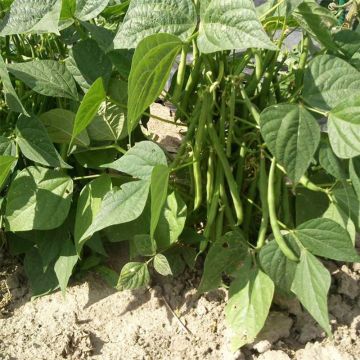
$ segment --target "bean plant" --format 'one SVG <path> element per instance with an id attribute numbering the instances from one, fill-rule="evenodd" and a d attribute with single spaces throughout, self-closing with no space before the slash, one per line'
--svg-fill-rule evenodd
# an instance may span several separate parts
<path id="1" fill-rule="evenodd" d="M 329 336 L 331 332 L 326 298 L 332 281 L 326 261 L 360 262 L 354 242 L 360 225 L 360 31 L 357 27 L 358 0 L 320 5 L 312 0 L 271 0 L 256 8 L 251 0 L 5 0 L 0 3 L 0 74 L 2 90 L 0 101 L 0 218 L 2 242 L 12 254 L 22 259 L 35 298 L 60 288 L 65 295 L 70 276 L 79 277 L 87 271 L 94 271 L 119 290 L 149 286 L 151 273 L 178 276 L 187 267 L 203 266 L 199 294 L 221 288 L 228 290 L 228 301 L 225 308 L 226 322 L 232 333 L 232 346 L 234 350 L 254 341 L 266 321 L 275 293 L 287 297 L 296 297 Z M 171 154 L 145 131 L 150 117 L 187 128 L 176 155 Z M 130 260 L 118 273 L 107 265 L 108 252 L 119 242 L 128 242 Z M 172 122 L 151 113 L 151 105 L 156 101 L 176 108 Z"/>

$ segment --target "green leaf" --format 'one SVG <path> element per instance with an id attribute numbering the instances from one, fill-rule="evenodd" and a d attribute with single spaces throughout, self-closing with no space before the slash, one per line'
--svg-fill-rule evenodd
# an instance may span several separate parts
<path id="1" fill-rule="evenodd" d="M 334 34 L 333 37 L 334 41 L 336 44 L 348 58 L 351 58 L 354 54 L 360 50 L 360 33 L 349 29 L 342 29 Z"/>
<path id="2" fill-rule="evenodd" d="M 360 155 L 360 98 L 359 93 L 353 95 L 339 104 L 329 112 L 328 127 L 328 132 L 331 145 L 336 155 L 341 158 L 351 158 Z"/>
<path id="3" fill-rule="evenodd" d="M 70 234 L 66 221 L 63 225 L 55 229 L 46 231 L 33 230 L 29 232 L 29 235 L 35 242 L 42 260 L 42 264 L 45 272 L 50 265 L 54 266 L 53 265 L 54 261 L 59 255 L 63 244 L 65 240 L 69 238 Z"/>
<path id="4" fill-rule="evenodd" d="M 58 286 L 58 282 L 53 268 L 50 266 L 45 270 L 44 270 L 41 257 L 37 249 L 33 248 L 27 252 L 24 261 L 24 265 L 25 273 L 29 279 L 32 295 L 32 299 L 40 296 L 45 295 L 55 290 Z"/>
<path id="5" fill-rule="evenodd" d="M 62 0 L 62 5 L 60 17 L 61 20 L 72 19 L 75 13 L 76 7 L 76 0 Z"/>
<path id="6" fill-rule="evenodd" d="M 12 182 L 7 195 L 6 216 L 7 231 L 26 231 L 35 229 L 40 230 L 49 230 L 59 227 L 65 220 L 69 212 L 71 202 L 73 187 L 73 183 L 70 177 L 66 176 L 62 172 L 39 167 L 28 167 L 19 172 Z"/>
<path id="7" fill-rule="evenodd" d="M 15 0 L 12 4 L 9 13 L 7 13 L 0 23 L 0 36 L 28 33 L 35 33 L 39 34 L 44 33 L 59 33 L 58 25 L 61 9 L 61 1 L 55 0 Z"/>
<path id="8" fill-rule="evenodd" d="M 91 139 L 97 141 L 115 141 L 125 139 L 128 135 L 126 124 L 126 114 L 123 109 L 111 103 L 103 102 L 101 105 L 97 115 L 87 128 L 87 131 Z"/>
<path id="9" fill-rule="evenodd" d="M 144 180 L 136 181 L 123 184 L 120 189 L 116 188 L 107 193 L 102 202 L 100 210 L 95 217 L 92 223 L 85 233 L 82 236 L 79 241 L 83 241 L 87 238 L 91 236 L 96 232 L 111 226 L 129 222 L 138 218 L 143 211 L 147 200 L 149 189 L 149 182 Z"/>
<path id="10" fill-rule="evenodd" d="M 164 276 L 172 275 L 172 271 L 168 261 L 166 257 L 162 254 L 157 254 L 154 258 L 154 267 L 156 271 L 160 274 Z"/>
<path id="11" fill-rule="evenodd" d="M 294 281 L 292 285 L 292 290 L 306 309 L 325 331 L 330 337 L 331 331 L 328 315 L 327 297 L 331 282 L 331 277 L 329 272 L 322 264 L 319 260 L 306 250 L 302 250 L 301 255 L 300 262 L 297 266 Z"/>
<path id="12" fill-rule="evenodd" d="M 334 221 L 340 225 L 345 229 L 346 229 L 351 239 L 353 246 L 355 243 L 356 231 L 354 223 L 348 215 L 335 203 L 330 203 L 329 207 L 328 208 L 321 217 L 325 218 L 330 219 Z"/>
<path id="13" fill-rule="evenodd" d="M 109 0 L 77 0 L 76 2 L 76 6 L 75 17 L 80 20 L 83 21 L 87 21 L 92 19 L 96 17 L 105 9 L 109 2 Z"/>
<path id="14" fill-rule="evenodd" d="M 130 290 L 139 288 L 147 285 L 150 281 L 150 275 L 148 269 L 147 264 L 143 263 L 135 262 L 128 263 L 122 268 L 118 282 L 117 287 L 118 290 Z"/>
<path id="15" fill-rule="evenodd" d="M 88 22 L 81 22 L 81 25 L 86 28 L 86 29 L 90 34 L 92 39 L 94 39 L 102 51 L 106 53 L 112 50 L 114 45 L 113 42 L 115 35 L 114 33 L 106 28 L 99 26 L 93 24 Z"/>
<path id="16" fill-rule="evenodd" d="M 40 164 L 55 167 L 72 168 L 63 161 L 50 139 L 45 127 L 40 120 L 33 116 L 29 118 L 23 115 L 21 115 L 17 122 L 16 131 L 16 141 L 25 157 Z"/>
<path id="17" fill-rule="evenodd" d="M 119 276 L 117 272 L 106 266 L 102 265 L 99 265 L 95 267 L 94 270 L 110 287 L 115 288 L 117 284 Z"/>
<path id="18" fill-rule="evenodd" d="M 99 233 L 95 233 L 91 238 L 87 240 L 86 245 L 88 247 L 94 252 L 103 256 L 108 257 L 108 255 L 105 248 L 104 249 L 104 244 L 102 240 L 102 238 Z"/>
<path id="19" fill-rule="evenodd" d="M 118 153 L 116 149 L 106 149 L 104 150 L 97 150 L 81 151 L 74 154 L 75 157 L 78 163 L 85 168 L 92 169 L 102 170 L 101 167 L 105 164 L 112 161 L 117 157 Z"/>
<path id="20" fill-rule="evenodd" d="M 16 157 L 16 145 L 15 141 L 9 139 L 5 137 L 0 135 L 0 155 L 7 156 L 11 156 Z"/>
<path id="21" fill-rule="evenodd" d="M 272 281 L 267 275 L 257 268 L 250 269 L 247 265 L 240 269 L 236 279 L 231 283 L 229 291 L 229 299 L 225 309 L 225 317 L 227 325 L 233 330 L 234 334 L 231 344 L 232 350 L 234 351 L 246 344 L 252 343 L 265 324 L 272 302 L 274 291 L 274 285 Z"/>
<path id="22" fill-rule="evenodd" d="M 44 125 L 50 138 L 52 142 L 62 144 L 70 144 L 71 140 L 72 132 L 74 125 L 75 118 L 75 114 L 71 111 L 58 108 L 60 109 L 53 109 L 40 115 L 39 118 Z M 76 136 L 73 143 L 78 146 L 87 147 L 90 145 L 90 140 L 88 134 L 86 130 L 85 130 Z"/>
<path id="23" fill-rule="evenodd" d="M 150 189 L 151 195 L 151 213 L 150 234 L 151 238 L 154 238 L 154 234 L 159 221 L 162 210 L 167 198 L 168 187 L 169 175 L 169 168 L 164 165 L 156 165 L 153 169 L 151 177 L 151 185 Z"/>
<path id="24" fill-rule="evenodd" d="M 351 98 L 356 95 L 360 95 L 360 72 L 358 71 L 347 62 L 339 58 L 328 55 L 320 55 L 311 61 L 305 71 L 304 77 L 303 96 L 306 102 L 312 106 L 320 109 L 329 110 L 341 103 L 344 99 Z"/>
<path id="25" fill-rule="evenodd" d="M 23 113 L 24 115 L 28 115 L 27 111 L 25 109 L 16 93 L 12 84 L 7 70 L 6 65 L 1 55 L 0 56 L 0 78 L 2 82 L 4 97 L 5 95 L 5 100 L 10 110 L 15 111 L 13 112 Z"/>
<path id="26" fill-rule="evenodd" d="M 85 130 L 88 125 L 89 125 L 96 115 L 102 102 L 106 99 L 106 93 L 104 87 L 102 78 L 98 78 L 93 84 L 89 90 L 85 95 L 82 101 L 75 117 L 74 126 L 72 134 L 72 142 L 81 132 Z"/>
<path id="27" fill-rule="evenodd" d="M 351 185 L 343 183 L 335 186 L 332 190 L 332 194 L 335 199 L 335 201 L 338 206 L 354 223 L 358 232 L 360 228 L 360 210 L 359 201 L 353 187 Z"/>
<path id="28" fill-rule="evenodd" d="M 165 2 L 162 0 L 132 0 L 126 15 L 123 21 L 114 40 L 115 48 L 119 49 L 136 48 L 140 41 L 151 35 L 158 33 L 166 33 L 178 36 L 182 40 L 186 40 L 193 32 L 196 26 L 197 22 L 196 10 L 191 0 L 169 0 Z"/>
<path id="29" fill-rule="evenodd" d="M 132 62 L 132 68 L 129 76 L 128 93 L 128 129 L 129 133 L 136 127 L 142 114 L 156 99 L 160 94 L 164 88 L 174 62 L 182 46 L 182 42 L 175 36 L 167 34 L 156 34 L 148 37 L 141 41 L 136 49 Z"/>
<path id="30" fill-rule="evenodd" d="M 133 248 L 134 252 L 130 254 L 132 257 L 141 256 L 151 256 L 155 255 L 156 251 L 156 244 L 150 236 L 151 235 L 145 234 L 138 234 L 133 237 L 132 245 L 133 243 L 134 247 Z"/>
<path id="31" fill-rule="evenodd" d="M 179 194 L 175 192 L 171 192 L 167 197 L 165 205 L 162 210 L 160 216 L 156 229 L 155 236 L 156 242 L 159 249 L 163 250 L 167 248 L 179 240 L 179 238 L 184 228 L 186 220 L 187 214 L 187 208 L 185 203 L 182 199 Z"/>
<path id="32" fill-rule="evenodd" d="M 83 235 L 91 225 L 100 210 L 102 201 L 105 196 L 112 188 L 111 178 L 105 174 L 87 184 L 82 190 L 79 196 L 77 206 L 75 225 L 74 236 L 76 250 L 79 255 L 84 244 L 86 239 L 81 238 Z"/>
<path id="33" fill-rule="evenodd" d="M 75 82 L 72 76 L 64 64 L 54 60 L 34 60 L 29 62 L 19 63 L 14 63 L 7 66 L 9 72 L 22 81 L 29 87 L 36 92 L 43 95 L 53 97 L 60 97 L 77 100 L 78 96 Z"/>
<path id="34" fill-rule="evenodd" d="M 104 167 L 116 170 L 122 172 L 126 173 L 134 177 L 141 179 L 148 179 L 150 180 L 154 167 L 158 165 L 162 165 L 166 166 L 167 162 L 166 157 L 163 151 L 156 143 L 149 141 L 142 141 L 134 145 L 126 154 L 116 161 L 110 164 L 103 165 Z"/>
<path id="35" fill-rule="evenodd" d="M 267 108 L 261 113 L 260 120 L 261 133 L 265 141 L 271 152 L 280 164 L 284 166 L 289 177 L 296 182 L 304 175 L 312 160 L 320 140 L 320 128 L 315 119 L 304 107 L 296 105 L 285 104 L 271 106 Z"/>
<path id="36" fill-rule="evenodd" d="M 334 177 L 339 180 L 347 180 L 347 175 L 343 163 L 334 153 L 328 142 L 321 142 L 319 150 L 319 162 L 321 166 L 326 172 Z"/>
<path id="37" fill-rule="evenodd" d="M 357 253 L 354 247 L 351 239 L 347 231 L 339 224 L 332 220 L 324 218 L 318 218 L 306 222 L 297 227 L 295 231 L 296 236 L 304 246 L 308 250 L 315 255 L 339 261 L 356 262 L 360 262 L 360 257 Z"/>
<path id="38" fill-rule="evenodd" d="M 359 200 L 360 202 L 360 157 L 356 157 L 349 160 L 349 169 L 350 179 L 352 183 L 352 185 Z"/>
<path id="39" fill-rule="evenodd" d="M 200 18 L 201 19 L 199 32 L 198 43 L 199 50 L 204 53 L 209 53 L 218 51 L 240 49 L 253 47 L 257 48 L 273 50 L 277 49 L 265 32 L 257 16 L 254 4 L 252 0 L 230 0 L 226 1 L 216 0 L 209 0 L 201 3 Z"/>
<path id="40" fill-rule="evenodd" d="M 17 160 L 17 158 L 16 157 L 8 156 L 4 156 L 0 155 L 0 189 L 1 189 L 7 178 L 13 166 L 13 165 Z"/>
<path id="41" fill-rule="evenodd" d="M 313 36 L 323 45 L 328 49 L 331 49 L 338 52 L 338 48 L 333 40 L 331 30 L 333 27 L 337 26 L 337 20 L 335 16 L 326 8 L 318 4 L 314 1 L 303 1 L 292 14 L 296 20 L 297 20 L 301 27 Z"/>
<path id="42" fill-rule="evenodd" d="M 198 290 L 201 293 L 216 289 L 222 284 L 222 274 L 231 274 L 240 264 L 244 260 L 248 254 L 248 248 L 245 240 L 242 234 L 238 231 L 234 231 L 227 233 L 219 240 L 212 245 L 205 259 L 204 270 Z"/>
<path id="43" fill-rule="evenodd" d="M 77 82 L 86 93 L 91 86 L 98 78 L 102 77 L 106 88 L 111 76 L 112 63 L 105 53 L 93 39 L 87 39 L 77 42 L 71 49 L 69 58 L 66 61 L 67 68 Z"/>
<path id="44" fill-rule="evenodd" d="M 286 293 L 290 293 L 291 287 L 295 274 L 296 267 L 296 263 L 288 259 L 279 248 L 276 241 L 272 240 L 264 246 L 261 250 L 259 254 L 259 261 L 262 268 L 265 272 L 272 280 L 278 288 Z"/>
<path id="45" fill-rule="evenodd" d="M 57 260 L 55 263 L 54 268 L 62 293 L 65 295 L 67 285 L 70 278 L 72 274 L 73 269 L 78 261 L 78 256 L 76 252 L 75 247 L 73 243 L 69 237 L 63 243 L 59 258 Z"/>

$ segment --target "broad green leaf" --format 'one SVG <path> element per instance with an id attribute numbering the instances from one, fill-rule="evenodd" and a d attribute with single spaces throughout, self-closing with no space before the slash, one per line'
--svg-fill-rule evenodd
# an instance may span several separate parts
<path id="1" fill-rule="evenodd" d="M 76 0 L 62 0 L 62 4 L 60 18 L 61 20 L 72 19 L 75 13 L 76 7 Z"/>
<path id="2" fill-rule="evenodd" d="M 172 271 L 168 261 L 166 257 L 162 254 L 157 254 L 154 258 L 154 267 L 156 271 L 160 274 L 164 276 L 172 275 Z"/>
<path id="3" fill-rule="evenodd" d="M 151 35 L 159 33 L 166 33 L 178 36 L 182 40 L 186 40 L 193 32 L 196 26 L 197 22 L 196 10 L 191 0 L 169 0 L 165 1 L 159 0 L 132 0 L 123 22 L 120 26 L 114 41 L 115 48 L 120 49 L 136 48 L 141 40 Z"/>
<path id="4" fill-rule="evenodd" d="M 79 241 L 83 241 L 94 234 L 96 232 L 111 226 L 129 222 L 138 218 L 143 211 L 148 197 L 149 187 L 150 186 L 149 181 L 142 180 L 140 181 L 136 181 L 123 184 L 120 188 L 115 188 L 106 194 L 101 204 L 100 209 L 89 228 L 87 230 L 82 236 Z"/>
<path id="5" fill-rule="evenodd" d="M 57 0 L 15 0 L 12 4 L 9 13 L 7 13 L 0 23 L 0 36 L 28 33 L 35 33 L 39 34 L 44 33 L 59 33 L 58 25 L 61 9 L 61 1 Z"/>
<path id="6" fill-rule="evenodd" d="M 337 51 L 338 47 L 333 40 L 331 30 L 333 27 L 337 26 L 337 20 L 335 16 L 326 8 L 318 4 L 314 1 L 303 1 L 292 14 L 298 22 L 302 28 L 308 32 L 312 35 L 323 45 L 328 49 Z"/>
<path id="7" fill-rule="evenodd" d="M 225 309 L 225 319 L 227 324 L 233 332 L 231 346 L 234 351 L 246 344 L 252 343 L 265 324 L 272 302 L 274 291 L 274 285 L 271 279 L 263 272 L 257 268 L 252 269 L 247 266 L 243 266 L 238 273 L 236 279 L 231 283 L 229 291 L 229 299 Z"/>
<path id="8" fill-rule="evenodd" d="M 166 201 L 167 197 L 169 176 L 169 168 L 164 165 L 158 165 L 153 168 L 151 179 L 151 185 L 150 189 L 151 195 L 151 215 L 150 234 L 151 238 L 154 238 L 154 234 L 160 218 L 161 212 Z"/>
<path id="9" fill-rule="evenodd" d="M 102 78 L 98 78 L 93 84 L 89 90 L 85 95 L 76 114 L 72 136 L 72 143 L 76 136 L 85 130 L 88 125 L 89 125 L 96 115 L 102 102 L 106 99 L 106 93 L 104 87 Z"/>
<path id="10" fill-rule="evenodd" d="M 53 109 L 47 112 L 40 115 L 39 118 L 44 125 L 50 138 L 52 142 L 62 144 L 69 144 L 71 141 L 72 132 L 74 124 L 75 118 L 75 114 L 71 111 L 58 108 L 60 109 Z M 90 143 L 90 139 L 86 130 L 85 130 L 76 136 L 73 142 L 75 146 L 76 145 L 84 147 L 88 147 Z"/>
<path id="11" fill-rule="evenodd" d="M 17 158 L 12 156 L 6 156 L 0 155 L 0 189 L 1 189 L 9 174 L 13 166 L 13 165 L 17 160 Z"/>
<path id="12" fill-rule="evenodd" d="M 59 256 L 63 243 L 69 238 L 70 234 L 66 221 L 63 225 L 58 228 L 51 230 L 45 231 L 33 230 L 29 232 L 29 236 L 35 241 L 37 248 L 41 257 L 44 271 L 47 271 L 48 266 L 53 265 L 55 259 Z"/>
<path id="13" fill-rule="evenodd" d="M 66 61 L 66 66 L 69 71 L 77 82 L 86 93 L 91 86 L 98 78 L 102 77 L 103 80 L 106 87 L 110 79 L 112 69 L 112 65 L 110 60 L 94 39 L 88 39 L 77 42 L 71 49 L 69 58 Z"/>
<path id="14" fill-rule="evenodd" d="M 205 259 L 204 270 L 198 290 L 201 293 L 209 291 L 220 287 L 222 280 L 222 274 L 231 274 L 238 267 L 248 254 L 248 248 L 245 240 L 242 234 L 238 231 L 234 231 L 226 234 L 212 245 Z"/>
<path id="15" fill-rule="evenodd" d="M 81 151 L 74 154 L 75 157 L 78 163 L 85 168 L 101 170 L 101 167 L 105 164 L 110 162 L 117 158 L 118 151 L 114 149 L 107 149 L 103 150 L 97 150 Z"/>
<path id="16" fill-rule="evenodd" d="M 26 253 L 24 261 L 24 266 L 25 272 L 29 280 L 32 294 L 32 299 L 40 296 L 45 295 L 58 288 L 58 282 L 53 268 L 50 266 L 45 270 L 44 270 L 41 257 L 37 249 L 35 247 Z"/>
<path id="17" fill-rule="evenodd" d="M 61 252 L 59 257 L 55 263 L 54 268 L 62 293 L 65 295 L 67 285 L 70 278 L 72 274 L 73 269 L 78 261 L 78 256 L 76 252 L 75 247 L 71 239 L 68 238 L 63 241 Z"/>
<path id="18" fill-rule="evenodd" d="M 87 230 L 91 225 L 96 216 L 100 210 L 102 201 L 105 196 L 112 188 L 111 178 L 107 175 L 103 175 L 98 178 L 92 181 L 85 186 L 82 190 L 79 196 L 77 206 L 75 225 L 74 236 L 76 250 L 79 255 L 86 239 L 82 239 L 82 236 Z"/>
<path id="19" fill-rule="evenodd" d="M 360 50 L 360 33 L 349 29 L 342 29 L 334 34 L 333 37 L 334 41 L 336 44 L 348 58 L 351 58 L 354 54 Z"/>
<path id="20" fill-rule="evenodd" d="M 129 134 L 136 127 L 143 112 L 153 103 L 163 90 L 168 79 L 174 62 L 182 46 L 182 42 L 175 36 L 167 34 L 156 34 L 148 37 L 141 41 L 136 49 L 132 62 L 132 68 L 129 76 L 128 93 L 128 128 Z"/>
<path id="21" fill-rule="evenodd" d="M 292 14 L 295 9 L 302 3 L 303 3 L 304 0 L 286 0 L 286 11 L 287 15 L 288 15 Z"/>
<path id="22" fill-rule="evenodd" d="M 5 137 L 0 135 L 0 155 L 7 156 L 11 156 L 16 157 L 16 145 L 15 141 L 9 139 Z"/>
<path id="23" fill-rule="evenodd" d="M 6 216 L 7 231 L 27 231 L 35 229 L 40 230 L 48 230 L 57 228 L 64 222 L 69 212 L 72 197 L 73 185 L 71 178 L 59 171 L 38 167 L 28 167 L 19 172 L 12 182 L 7 195 Z"/>
<path id="24" fill-rule="evenodd" d="M 349 160 L 349 172 L 352 185 L 359 200 L 360 202 L 360 157 L 356 157 Z"/>
<path id="25" fill-rule="evenodd" d="M 351 239 L 353 246 L 355 243 L 356 231 L 354 223 L 348 215 L 335 203 L 331 203 L 328 208 L 321 217 L 325 218 L 330 219 L 334 221 L 340 225 L 345 229 L 346 229 Z"/>
<path id="26" fill-rule="evenodd" d="M 126 154 L 116 161 L 110 164 L 104 165 L 104 167 L 116 170 L 122 172 L 126 173 L 134 177 L 141 179 L 148 179 L 150 180 L 154 167 L 158 165 L 162 165 L 166 166 L 167 162 L 166 157 L 163 151 L 158 145 L 153 142 L 149 141 L 142 141 L 134 145 Z"/>
<path id="27" fill-rule="evenodd" d="M 23 155 L 30 160 L 40 164 L 55 167 L 71 168 L 71 166 L 67 165 L 61 158 L 49 137 L 45 127 L 39 119 L 34 116 L 29 118 L 23 115 L 21 115 L 16 124 L 16 141 L 20 148 Z"/>
<path id="28" fill-rule="evenodd" d="M 332 190 L 332 194 L 338 206 L 354 223 L 358 232 L 360 228 L 360 208 L 359 201 L 353 187 L 351 185 L 343 183 L 344 184 L 339 184 L 335 186 Z"/>
<path id="29" fill-rule="evenodd" d="M 343 163 L 334 153 L 328 142 L 321 142 L 319 150 L 319 162 L 321 166 L 326 172 L 334 177 L 339 180 L 347 180 L 347 175 Z"/>
<path id="30" fill-rule="evenodd" d="M 348 100 L 344 96 L 345 100 L 332 109 L 329 114 L 328 127 L 328 132 L 331 145 L 336 155 L 341 158 L 351 158 L 360 155 L 360 93 L 352 95 Z"/>
<path id="31" fill-rule="evenodd" d="M 187 209 L 186 205 L 178 193 L 172 191 L 167 197 L 165 205 L 162 210 L 160 216 L 156 229 L 155 236 L 156 242 L 159 250 L 163 250 L 167 248 L 179 240 L 179 238 L 184 228 L 186 220 L 187 214 Z"/>
<path id="32" fill-rule="evenodd" d="M 132 57 L 133 59 L 134 52 L 133 50 L 123 49 L 119 49 L 110 52 L 107 54 L 111 60 L 114 66 L 119 73 L 123 78 L 127 79 L 130 73 L 131 69 Z"/>
<path id="33" fill-rule="evenodd" d="M 110 268 L 106 266 L 102 265 L 99 265 L 95 267 L 94 270 L 110 287 L 115 288 L 116 288 L 117 282 L 118 282 L 119 274 Z"/>
<path id="34" fill-rule="evenodd" d="M 156 244 L 152 238 L 147 234 L 138 234 L 133 237 L 133 240 L 131 244 L 135 245 L 133 247 L 133 251 L 131 254 L 132 257 L 141 256 L 152 256 L 156 254 Z"/>
<path id="35" fill-rule="evenodd" d="M 12 84 L 7 70 L 6 65 L 1 55 L 0 56 L 0 79 L 2 83 L 4 96 L 9 109 L 15 112 L 22 113 L 26 115 L 28 115 L 27 111 L 25 109 L 16 93 Z"/>
<path id="36" fill-rule="evenodd" d="M 254 4 L 252 0 L 209 0 L 201 3 L 200 18 L 200 25 L 198 41 L 198 45 L 201 52 L 209 53 L 218 51 L 251 48 L 249 47 L 273 50 L 277 49 L 265 32 L 257 16 Z"/>
<path id="37" fill-rule="evenodd" d="M 108 255 L 105 248 L 103 243 L 102 238 L 99 233 L 95 233 L 86 243 L 87 248 L 88 247 L 94 252 L 103 256 L 108 257 Z"/>
<path id="38" fill-rule="evenodd" d="M 325 218 L 318 218 L 306 222 L 297 227 L 295 231 L 296 236 L 307 250 L 308 250 L 315 255 L 339 261 L 356 262 L 360 262 L 360 257 L 357 253 L 348 232 L 339 224 L 332 220 Z"/>
<path id="39" fill-rule="evenodd" d="M 92 39 L 96 41 L 97 45 L 102 49 L 102 51 L 106 53 L 112 50 L 114 45 L 113 42 L 115 35 L 114 33 L 106 28 L 99 26 L 93 24 L 88 22 L 81 22 L 82 26 L 86 28 L 90 34 Z"/>
<path id="40" fill-rule="evenodd" d="M 78 96 L 75 82 L 72 76 L 64 64 L 54 60 L 34 60 L 29 62 L 19 63 L 14 63 L 7 66 L 9 72 L 22 81 L 29 87 L 36 92 L 43 95 L 53 97 L 60 97 L 77 100 Z"/>
<path id="41" fill-rule="evenodd" d="M 109 2 L 109 0 L 77 0 L 76 2 L 76 6 L 75 17 L 80 20 L 83 21 L 87 21 L 92 19 L 96 17 L 105 9 Z"/>
<path id="42" fill-rule="evenodd" d="M 347 62 L 334 56 L 328 55 L 321 55 L 314 58 L 309 64 L 305 71 L 304 79 L 303 94 L 305 101 L 314 107 L 326 110 L 330 110 L 334 107 L 341 103 L 344 99 L 351 98 L 356 95 L 360 95 L 360 72 L 358 71 Z"/>
<path id="43" fill-rule="evenodd" d="M 126 124 L 126 114 L 123 109 L 111 103 L 103 102 L 100 106 L 98 113 L 86 129 L 91 139 L 97 141 L 115 141 L 125 139 L 128 135 Z"/>
<path id="44" fill-rule="evenodd" d="M 265 141 L 271 152 L 280 164 L 284 166 L 289 177 L 296 182 L 304 175 L 312 160 L 320 140 L 320 129 L 314 117 L 302 106 L 287 104 L 281 104 L 272 106 L 267 108 L 261 113 L 260 120 L 261 133 Z"/>
<path id="45" fill-rule="evenodd" d="M 297 266 L 294 281 L 292 285 L 292 290 L 305 308 L 326 332 L 330 337 L 331 331 L 328 315 L 327 297 L 331 282 L 331 277 L 329 272 L 322 264 L 319 260 L 306 250 L 302 250 L 301 255 L 300 262 Z"/>
<path id="46" fill-rule="evenodd" d="M 122 268 L 118 282 L 117 287 L 118 290 L 130 290 L 139 288 L 147 285 L 150 281 L 150 275 L 148 269 L 147 264 L 143 263 L 135 262 L 128 263 Z"/>
<path id="47" fill-rule="evenodd" d="M 262 268 L 265 272 L 272 280 L 278 288 L 286 293 L 290 293 L 291 287 L 295 274 L 296 267 L 296 263 L 288 259 L 279 248 L 276 241 L 272 240 L 264 246 L 261 250 L 259 254 L 259 261 Z"/>

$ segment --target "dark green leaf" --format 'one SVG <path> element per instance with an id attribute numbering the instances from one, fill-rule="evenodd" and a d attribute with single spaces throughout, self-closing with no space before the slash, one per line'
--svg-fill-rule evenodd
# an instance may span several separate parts
<path id="1" fill-rule="evenodd" d="M 60 254 L 60 256 L 55 263 L 54 268 L 62 293 L 65 295 L 67 285 L 70 278 L 72 274 L 73 269 L 78 261 L 78 256 L 76 252 L 75 247 L 73 243 L 70 238 L 64 240 Z"/>
<path id="2" fill-rule="evenodd" d="M 328 271 L 319 260 L 306 250 L 303 250 L 301 254 L 300 262 L 297 266 L 294 281 L 292 285 L 292 290 L 296 295 L 302 304 L 307 310 L 326 332 L 330 337 L 331 331 L 328 315 L 327 297 L 331 281 L 331 277 Z"/>
<path id="3" fill-rule="evenodd" d="M 182 46 L 182 42 L 175 36 L 167 34 L 156 34 L 148 37 L 141 41 L 136 49 L 132 62 L 132 68 L 129 76 L 128 95 L 128 129 L 129 133 L 136 127 L 142 114 L 156 99 L 160 94 L 164 88 L 174 62 Z"/>
<path id="4" fill-rule="evenodd" d="M 309 64 L 305 71 L 303 91 L 303 96 L 307 103 L 314 107 L 326 110 L 330 110 L 334 107 L 341 103 L 344 99 L 351 98 L 355 95 L 360 93 L 360 72 L 358 71 L 347 62 L 334 56 L 326 55 L 322 55 L 314 58 Z"/>
<path id="5" fill-rule="evenodd" d="M 23 155 L 30 160 L 40 164 L 55 167 L 72 168 L 63 161 L 50 139 L 45 127 L 39 119 L 34 116 L 29 118 L 23 115 L 22 114 L 17 122 L 16 133 L 16 141 L 20 148 Z"/>
<path id="6" fill-rule="evenodd" d="M 77 0 L 76 3 L 76 9 L 75 14 L 76 18 L 82 21 L 87 21 L 92 19 L 96 17 L 105 9 L 109 2 L 109 0 Z"/>
<path id="7" fill-rule="evenodd" d="M 324 218 L 320 218 L 307 221 L 296 228 L 295 232 L 296 236 L 304 246 L 308 250 L 315 255 L 324 257 L 340 261 L 356 262 L 360 262 L 360 257 L 357 253 L 347 231 L 339 224 L 332 220 Z"/>
<path id="8" fill-rule="evenodd" d="M 103 175 L 98 178 L 92 181 L 85 186 L 82 190 L 78 199 L 76 217 L 74 235 L 76 251 L 79 255 L 84 244 L 86 239 L 81 238 L 83 235 L 91 225 L 100 210 L 102 201 L 106 194 L 110 191 L 112 187 L 111 178 L 107 175 Z"/>
<path id="9" fill-rule="evenodd" d="M 12 74 L 36 92 L 43 95 L 53 97 L 61 97 L 78 100 L 78 96 L 75 82 L 72 76 L 64 64 L 54 60 L 34 60 L 29 62 L 8 64 L 8 69 Z"/>
<path id="10" fill-rule="evenodd" d="M 191 0 L 169 0 L 165 2 L 161 0 L 132 0 L 123 22 L 119 28 L 118 32 L 114 40 L 115 48 L 121 49 L 136 48 L 141 40 L 151 35 L 158 33 L 166 33 L 178 36 L 180 39 L 185 40 L 190 36 L 196 27 L 197 19 L 195 8 Z"/>
<path id="11" fill-rule="evenodd" d="M 350 159 L 349 166 L 349 172 L 352 185 L 359 200 L 360 202 L 360 157 L 357 157 Z"/>
<path id="12" fill-rule="evenodd" d="M 51 170 L 39 167 L 28 167 L 19 172 L 12 182 L 7 195 L 6 217 L 7 229 L 10 231 L 47 230 L 54 229 L 60 226 L 65 220 L 68 214 L 70 208 L 73 188 L 73 183 L 70 177 L 66 176 L 60 171 Z"/>
<path id="13" fill-rule="evenodd" d="M 248 253 L 248 248 L 245 240 L 242 234 L 238 231 L 234 231 L 226 234 L 212 245 L 205 259 L 204 270 L 198 291 L 202 293 L 218 288 L 221 284 L 223 274 L 231 274 L 241 263 L 246 257 Z"/>
<path id="14" fill-rule="evenodd" d="M 296 105 L 286 104 L 274 105 L 265 109 L 261 114 L 260 119 L 261 133 L 267 145 L 274 156 L 280 164 L 284 166 L 289 177 L 296 182 L 303 176 L 311 162 L 320 141 L 320 128 L 315 119 L 304 107 Z"/>
<path id="15" fill-rule="evenodd" d="M 240 270 L 235 280 L 231 283 L 229 291 L 229 300 L 225 308 L 226 323 L 230 327 L 234 334 L 231 344 L 232 351 L 234 351 L 246 344 L 252 343 L 264 325 L 268 315 L 272 301 L 274 292 L 274 285 L 272 281 L 267 275 L 257 268 L 252 269 L 245 265 Z"/>
<path id="16" fill-rule="evenodd" d="M 130 262 L 122 268 L 117 286 L 117 289 L 121 290 L 125 290 L 136 289 L 147 285 L 150 281 L 150 275 L 146 264 L 137 262 Z"/>
<path id="17" fill-rule="evenodd" d="M 134 252 L 132 253 L 132 257 L 135 257 L 135 249 L 136 251 L 136 256 L 140 255 L 141 256 L 151 256 L 155 255 L 156 251 L 156 244 L 151 237 L 147 234 L 138 234 L 133 237 L 133 241 L 132 243 L 134 246 Z"/>
<path id="18" fill-rule="evenodd" d="M 8 156 L 4 156 L 0 155 L 0 189 L 1 189 L 9 174 L 13 166 L 13 165 L 17 160 L 17 158 L 16 157 Z"/>
<path id="19" fill-rule="evenodd" d="M 325 169 L 327 173 L 339 180 L 343 180 L 347 179 L 347 176 L 343 162 L 335 155 L 333 151 L 328 142 L 321 142 L 319 152 L 319 162 L 323 169 Z"/>

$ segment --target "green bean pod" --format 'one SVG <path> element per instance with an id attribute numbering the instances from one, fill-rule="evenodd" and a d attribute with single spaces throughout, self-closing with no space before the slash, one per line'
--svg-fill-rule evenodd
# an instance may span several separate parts
<path id="1" fill-rule="evenodd" d="M 276 160 L 277 159 L 273 158 L 271 165 L 268 183 L 268 200 L 269 214 L 270 222 L 274 237 L 280 249 L 287 258 L 293 261 L 298 261 L 298 258 L 291 248 L 289 248 L 281 233 L 276 213 L 276 208 L 275 204 L 276 202 L 276 198 L 274 189 L 275 177 L 276 164 Z"/>

